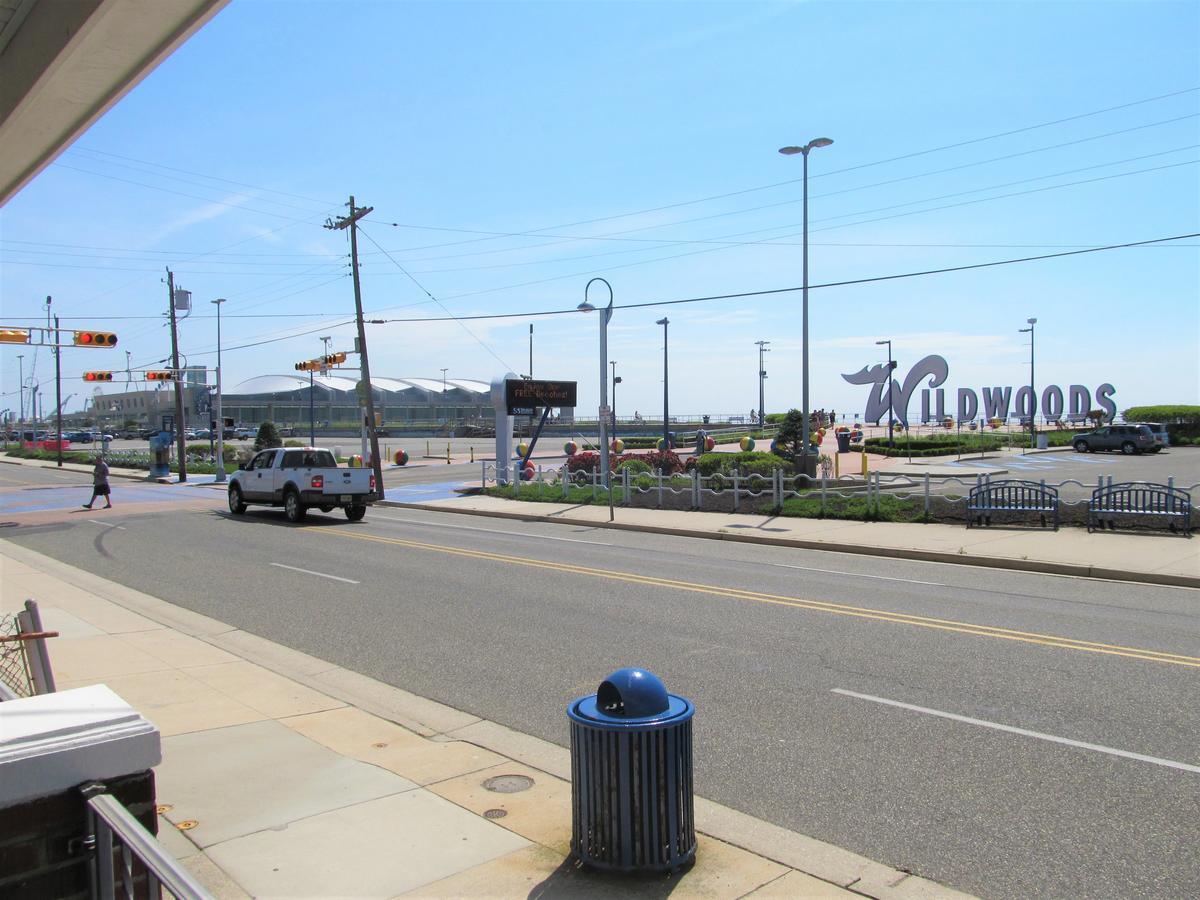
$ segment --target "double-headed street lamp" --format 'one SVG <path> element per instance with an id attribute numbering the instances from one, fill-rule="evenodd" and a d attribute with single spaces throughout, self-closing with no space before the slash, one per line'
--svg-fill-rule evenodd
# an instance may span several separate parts
<path id="1" fill-rule="evenodd" d="M 1034 345 L 1036 318 L 1028 318 L 1029 327 L 1025 329 L 1019 329 L 1019 333 L 1030 333 L 1030 370 L 1029 389 L 1030 395 L 1029 418 L 1031 437 L 1030 449 L 1036 449 L 1036 433 L 1035 418 L 1037 406 L 1034 375 Z"/>
<path id="2" fill-rule="evenodd" d="M 759 390 L 758 419 L 758 423 L 760 430 L 765 426 L 764 409 L 765 405 L 764 398 L 764 382 L 767 376 L 764 364 L 764 353 L 771 351 L 765 347 L 770 341 L 765 340 L 755 342 L 759 349 L 758 364 L 758 386 Z"/>
<path id="3" fill-rule="evenodd" d="M 812 140 L 804 146 L 788 146 L 780 148 L 779 152 L 784 155 L 803 154 L 803 175 L 802 310 L 802 435 L 803 449 L 802 463 L 805 475 L 811 477 L 815 474 L 815 463 L 810 464 L 809 362 L 808 285 L 808 155 L 812 149 L 831 145 L 833 141 L 829 138 L 821 137 Z"/>
<path id="4" fill-rule="evenodd" d="M 602 480 L 607 488 L 610 484 L 608 435 L 607 437 L 607 422 L 609 414 L 607 391 L 608 374 L 607 329 L 613 310 L 613 292 L 611 286 L 604 278 L 594 277 L 585 285 L 585 300 L 576 308 L 582 312 L 590 312 L 598 309 L 586 299 L 591 285 L 596 282 L 600 282 L 608 289 L 609 297 L 608 305 L 600 312 L 600 404 L 598 417 Z"/>
<path id="5" fill-rule="evenodd" d="M 223 484 L 226 480 L 226 475 L 224 463 L 224 447 L 223 443 L 224 425 L 222 402 L 221 345 L 221 327 L 220 323 L 221 311 L 221 305 L 226 302 L 226 298 L 219 298 L 209 302 L 217 306 L 217 367 L 216 371 L 217 393 L 215 423 L 217 434 L 217 456 L 215 468 L 215 482 Z"/>
<path id="6" fill-rule="evenodd" d="M 888 339 L 876 341 L 876 345 L 882 345 L 886 344 L 888 348 L 888 363 L 887 367 L 888 387 L 888 406 L 889 420 L 888 447 L 893 447 L 894 418 L 893 395 L 893 373 L 894 365 L 892 359 L 892 341 Z"/>

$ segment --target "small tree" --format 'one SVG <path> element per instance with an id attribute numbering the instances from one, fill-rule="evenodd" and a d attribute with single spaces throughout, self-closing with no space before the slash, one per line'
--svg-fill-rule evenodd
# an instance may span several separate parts
<path id="1" fill-rule="evenodd" d="M 787 451 L 789 455 L 793 457 L 801 455 L 803 451 L 803 428 L 804 424 L 803 413 L 796 409 L 790 409 L 786 415 L 776 436 L 776 447 Z"/>
<path id="2" fill-rule="evenodd" d="M 254 445 L 254 449 L 256 452 L 263 449 L 282 447 L 283 443 L 277 428 L 271 421 L 266 421 L 261 424 L 256 437 Z"/>
<path id="3" fill-rule="evenodd" d="M 1103 423 L 1108 413 L 1102 409 L 1093 409 L 1087 413 L 1087 418 L 1091 421 L 1094 428 L 1099 428 Z"/>

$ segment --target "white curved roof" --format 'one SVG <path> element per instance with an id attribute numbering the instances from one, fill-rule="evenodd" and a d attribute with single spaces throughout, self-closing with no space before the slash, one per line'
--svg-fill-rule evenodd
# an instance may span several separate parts
<path id="1" fill-rule="evenodd" d="M 258 395 L 294 392 L 308 387 L 310 379 L 306 376 L 285 374 L 256 376 L 224 390 L 225 395 Z M 440 394 L 444 388 L 441 378 L 396 378 L 376 376 L 372 378 L 372 387 L 385 392 L 394 393 L 409 390 L 414 388 Z M 322 375 L 314 373 L 313 382 L 331 390 L 354 393 L 358 378 L 339 375 Z M 447 379 L 445 384 L 448 389 L 453 388 L 479 394 L 487 394 L 491 391 L 488 383 L 471 379 Z"/>

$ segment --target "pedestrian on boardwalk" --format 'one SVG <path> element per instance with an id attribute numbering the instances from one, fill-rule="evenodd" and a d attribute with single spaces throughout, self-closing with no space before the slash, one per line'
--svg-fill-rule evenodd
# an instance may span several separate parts
<path id="1" fill-rule="evenodd" d="M 112 508 L 108 478 L 109 474 L 109 468 L 102 456 L 96 455 L 93 472 L 93 494 L 89 502 L 82 507 L 90 510 L 97 497 L 102 496 L 106 499 L 106 509 Z"/>

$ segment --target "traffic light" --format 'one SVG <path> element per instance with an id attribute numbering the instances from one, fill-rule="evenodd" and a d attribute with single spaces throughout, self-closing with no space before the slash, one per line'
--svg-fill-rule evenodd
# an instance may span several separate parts
<path id="1" fill-rule="evenodd" d="M 296 363 L 294 367 L 298 371 L 315 371 L 321 369 L 321 362 L 318 360 L 310 360 L 300 363 Z"/>
<path id="2" fill-rule="evenodd" d="M 8 328 L 2 328 L 0 331 L 0 343 L 12 343 L 25 344 L 30 343 L 30 333 L 28 329 Z"/>
<path id="3" fill-rule="evenodd" d="M 117 343 L 117 336 L 112 333 L 92 331 L 74 331 L 74 345 L 81 347 L 89 347 L 108 348 L 115 347 Z"/>
<path id="4" fill-rule="evenodd" d="M 145 375 L 147 381 L 171 381 L 176 377 L 172 371 L 147 371 Z"/>
<path id="5" fill-rule="evenodd" d="M 324 363 L 328 366 L 337 365 L 345 362 L 347 355 L 345 352 L 338 352 L 324 357 Z"/>
<path id="6" fill-rule="evenodd" d="M 107 382 L 113 380 L 113 373 L 108 371 L 90 371 L 84 373 L 84 380 L 91 382 Z"/>

